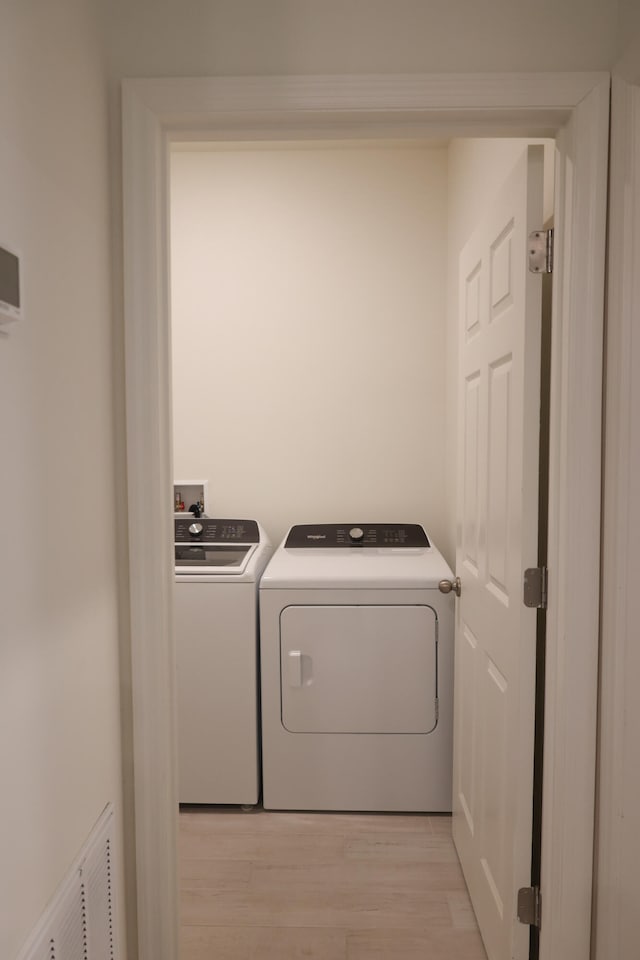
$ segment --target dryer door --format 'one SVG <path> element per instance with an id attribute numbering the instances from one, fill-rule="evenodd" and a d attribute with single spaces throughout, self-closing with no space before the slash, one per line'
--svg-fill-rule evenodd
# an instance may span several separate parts
<path id="1" fill-rule="evenodd" d="M 282 724 L 291 733 L 356 733 L 425 734 L 434 730 L 437 722 L 437 618 L 434 610 L 427 605 L 351 606 L 287 606 L 282 612 L 280 621 Z"/>

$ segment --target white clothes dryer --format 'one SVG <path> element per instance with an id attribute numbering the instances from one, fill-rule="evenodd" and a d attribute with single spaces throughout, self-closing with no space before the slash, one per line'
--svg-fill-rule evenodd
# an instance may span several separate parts
<path id="1" fill-rule="evenodd" d="M 272 551 L 264 531 L 255 520 L 236 520 L 187 517 L 175 519 L 175 562 L 174 631 L 176 652 L 178 735 L 178 794 L 180 803 L 201 804 L 256 805 L 260 795 L 258 625 L 258 582 Z"/>
<path id="2" fill-rule="evenodd" d="M 263 785 L 263 803 L 266 809 L 292 809 L 447 812 L 451 810 L 452 762 L 453 597 L 439 592 L 438 582 L 452 579 L 451 570 L 419 524 L 324 524 L 293 526 L 264 571 L 260 586 Z"/>

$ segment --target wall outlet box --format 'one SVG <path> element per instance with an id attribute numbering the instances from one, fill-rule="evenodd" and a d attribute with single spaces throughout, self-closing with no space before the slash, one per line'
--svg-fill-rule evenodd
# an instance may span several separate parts
<path id="1" fill-rule="evenodd" d="M 5 247 L 0 246 L 0 324 L 10 323 L 21 319 L 20 272 L 19 256 Z"/>
<path id="2" fill-rule="evenodd" d="M 208 481 L 204 480 L 187 480 L 189 481 L 174 482 L 174 512 L 178 509 L 177 504 L 177 498 L 180 497 L 180 502 L 184 503 L 184 510 L 188 511 L 190 506 L 195 503 L 200 505 L 200 509 L 206 514 L 208 505 Z"/>

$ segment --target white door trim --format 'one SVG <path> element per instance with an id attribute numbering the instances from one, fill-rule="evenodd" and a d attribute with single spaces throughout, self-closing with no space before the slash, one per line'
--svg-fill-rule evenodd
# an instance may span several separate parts
<path id="1" fill-rule="evenodd" d="M 637 740 L 640 715 L 636 688 L 640 663 L 637 636 L 640 608 L 638 548 L 639 523 L 638 486 L 640 479 L 640 434 L 637 427 L 640 391 L 637 374 L 640 364 L 640 275 L 637 268 L 640 243 L 640 88 L 614 75 L 612 90 L 612 118 L 608 269 L 606 411 L 604 493 L 599 790 L 595 957 L 601 960 L 621 960 L 637 951 L 637 908 L 640 886 L 637 866 L 640 778 L 637 760 Z"/>
<path id="2" fill-rule="evenodd" d="M 167 150 L 158 117 L 135 96 L 126 96 L 123 105 L 123 137 L 125 145 L 123 199 L 126 400 L 131 657 L 136 864 L 138 960 L 178 960 L 176 810 L 178 801 L 175 711 L 175 655 L 171 625 L 173 572 L 170 474 L 172 429 L 170 386 L 170 337 L 167 271 L 168 231 Z"/>
<path id="3" fill-rule="evenodd" d="M 591 941 L 590 916 L 592 892 L 596 770 L 601 511 L 603 336 L 610 83 L 606 81 L 593 90 L 576 108 L 557 140 L 555 209 L 557 270 L 554 274 L 552 318 L 549 475 L 548 584 L 541 877 L 543 919 L 540 940 L 540 958 L 588 959 Z"/>
<path id="4" fill-rule="evenodd" d="M 606 144 L 607 132 L 599 105 L 610 82 L 607 74 L 529 74 L 525 75 L 479 75 L 304 77 L 130 80 L 123 83 L 124 289 L 134 774 L 139 948 L 140 960 L 177 960 L 176 787 L 174 656 L 171 628 L 171 419 L 168 273 L 167 156 L 170 139 L 229 139 L 330 136 L 427 136 L 554 135 L 574 117 L 582 100 L 580 128 L 593 134 L 579 139 L 571 167 L 575 203 L 567 204 L 567 238 L 576 238 L 586 215 L 598 221 L 607 207 L 599 170 L 588 150 Z M 590 637 L 598 626 L 599 565 L 592 556 L 593 538 L 584 517 L 600 517 L 600 488 L 589 482 L 580 498 L 581 512 L 572 508 L 573 484 L 583 464 L 600 462 L 600 434 L 580 427 L 585 398 L 579 373 L 583 359 L 591 373 L 591 398 L 600 398 L 601 371 L 595 361 L 602 344 L 603 305 L 598 277 L 604 275 L 604 249 L 590 230 L 578 256 L 568 264 L 554 322 L 557 342 L 572 349 L 556 367 L 551 412 L 556 441 L 567 441 L 552 477 L 549 508 L 555 521 L 550 564 L 550 635 L 556 663 L 563 668 L 565 651 L 582 646 L 582 637 L 571 632 L 587 623 Z M 595 778 L 595 748 L 582 750 L 584 711 L 595 717 L 597 655 L 566 699 L 566 675 L 551 689 L 547 716 L 564 717 L 546 746 L 546 764 L 554 779 L 553 789 L 546 789 L 543 830 L 546 854 L 545 875 L 556 877 L 566 904 L 575 881 L 577 892 L 567 913 L 549 910 L 541 960 L 557 960 L 544 944 L 564 942 L 563 960 L 587 960 L 588 954 L 566 949 L 566 945 L 581 942 L 575 930 L 589 925 L 590 905 L 581 871 L 591 855 L 594 820 L 591 809 L 566 841 L 575 786 L 560 775 L 567 757 L 575 757 L 581 783 L 593 797 Z M 594 275 L 588 325 L 583 322 L 581 287 L 586 271 Z M 573 574 L 575 555 L 584 559 L 579 580 Z"/>

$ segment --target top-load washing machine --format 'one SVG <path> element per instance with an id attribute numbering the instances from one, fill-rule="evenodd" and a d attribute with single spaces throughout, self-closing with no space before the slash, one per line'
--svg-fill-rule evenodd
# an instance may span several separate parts
<path id="1" fill-rule="evenodd" d="M 174 628 L 177 676 L 179 803 L 255 805 L 260 792 L 259 752 L 258 582 L 272 550 L 264 531 L 256 521 L 186 516 L 175 519 L 175 561 Z"/>
<path id="2" fill-rule="evenodd" d="M 293 809 L 444 812 L 451 810 L 452 753 L 453 597 L 439 591 L 439 582 L 452 580 L 451 570 L 419 524 L 324 524 L 295 526 L 275 552 L 260 583 L 263 803 L 267 809 Z"/>

